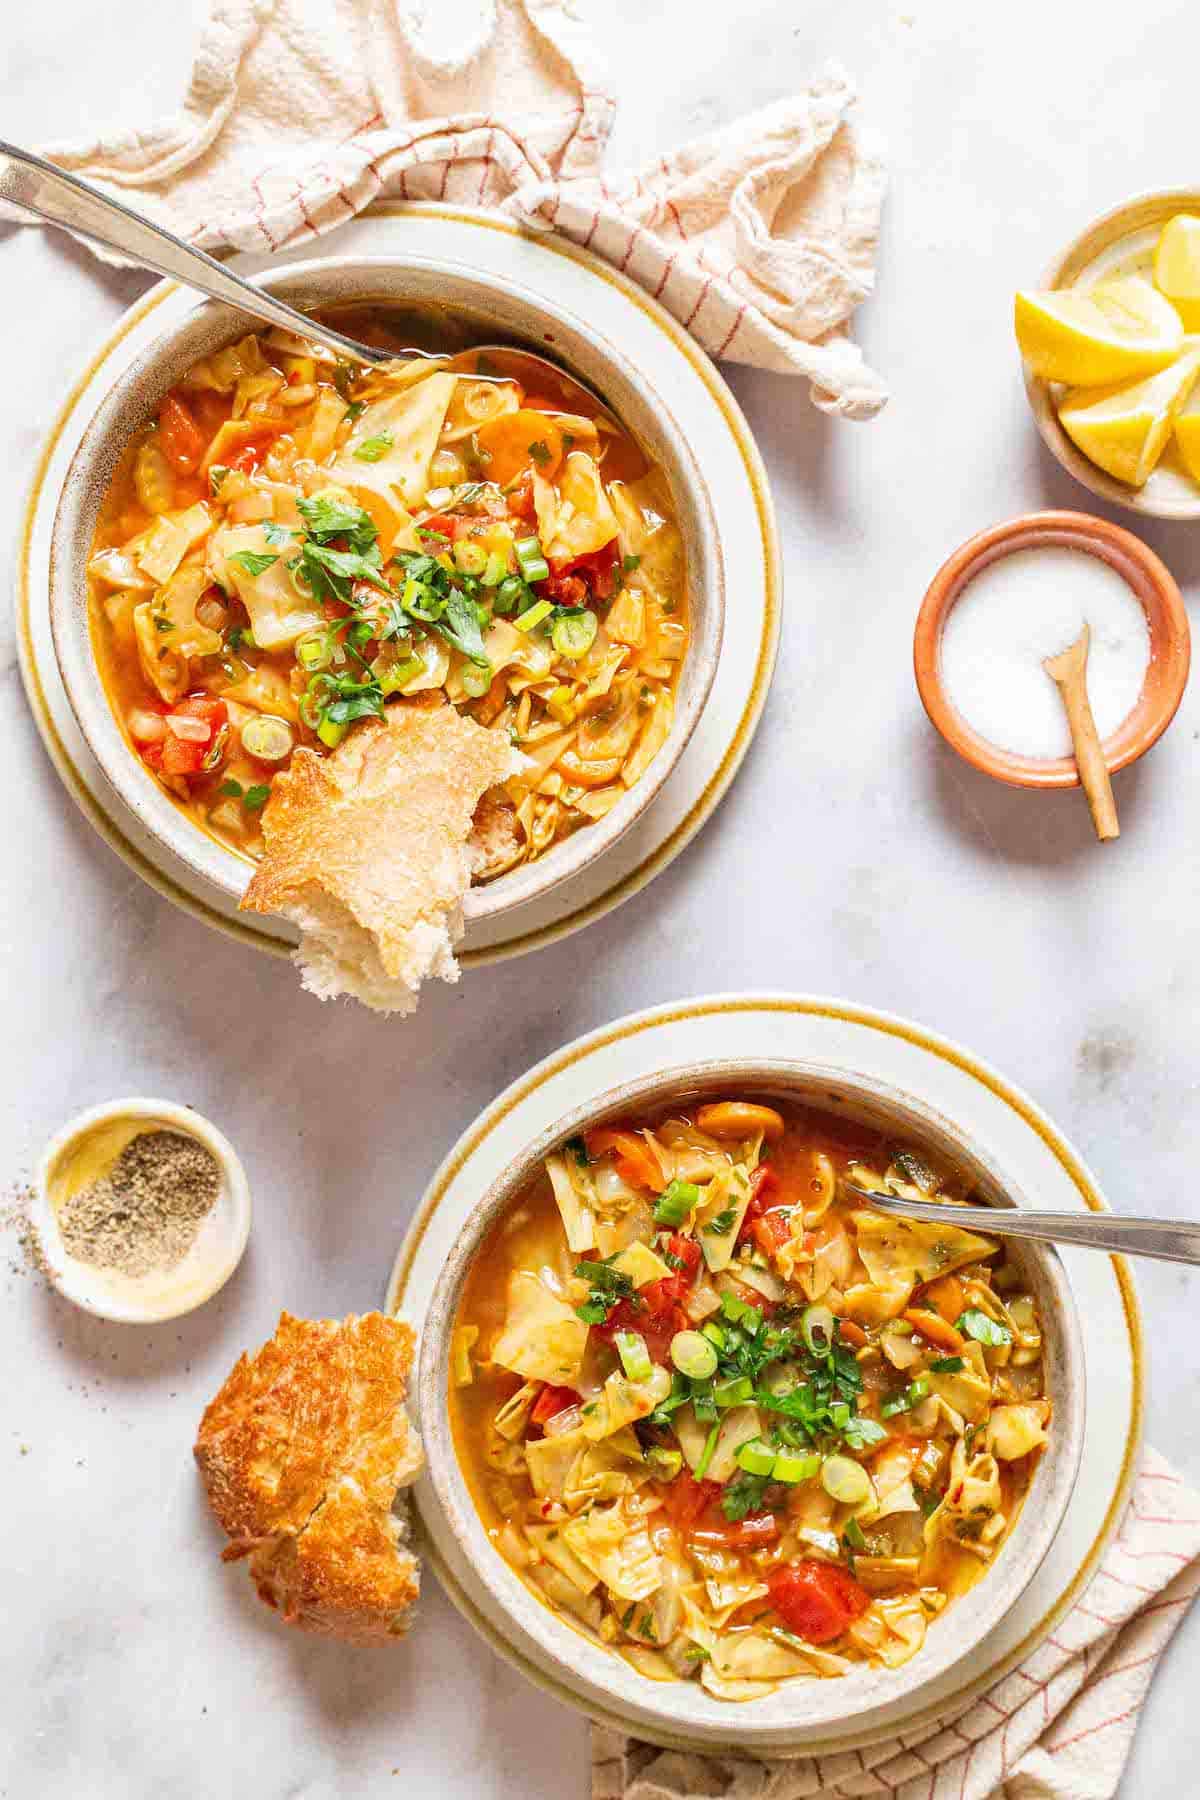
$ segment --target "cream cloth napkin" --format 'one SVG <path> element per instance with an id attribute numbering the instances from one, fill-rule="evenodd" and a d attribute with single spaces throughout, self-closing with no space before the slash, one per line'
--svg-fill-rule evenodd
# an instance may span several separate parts
<path id="1" fill-rule="evenodd" d="M 878 146 L 851 117 L 855 93 L 845 75 L 832 69 L 799 93 L 663 157 L 638 173 L 605 177 L 601 165 L 616 106 L 587 29 L 562 0 L 475 0 L 469 40 L 452 54 L 434 53 L 418 9 L 399 0 L 213 0 L 183 103 L 171 117 L 86 141 L 43 145 L 44 154 L 208 250 L 273 251 L 319 237 L 382 195 L 502 209 L 532 230 L 557 232 L 607 258 L 653 293 L 713 355 L 808 377 L 817 406 L 845 418 L 868 419 L 886 402 L 886 389 L 847 334 L 850 315 L 871 290 L 885 177 Z"/>
<path id="2" fill-rule="evenodd" d="M 933 1728 L 850 1753 L 771 1764 L 734 1756 L 707 1757 L 663 1751 L 594 1726 L 592 1800 L 804 1800 L 817 1795 L 847 1800 L 1112 1800 L 1128 1756 L 1142 1702 L 1160 1656 L 1200 1586 L 1200 1498 L 1154 1451 L 1146 1450 L 1121 1528 L 1086 1591 L 1039 1649 L 995 1687 L 960 1711 L 951 1707 Z"/>

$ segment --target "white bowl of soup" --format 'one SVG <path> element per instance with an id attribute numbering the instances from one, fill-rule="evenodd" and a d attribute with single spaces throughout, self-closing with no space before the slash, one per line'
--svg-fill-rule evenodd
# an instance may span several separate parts
<path id="1" fill-rule="evenodd" d="M 844 1071 L 768 1060 L 676 1070 L 604 1095 L 562 1120 L 496 1181 L 446 1263 L 424 1328 L 418 1388 L 436 1540 L 454 1578 L 564 1697 L 653 1741 L 716 1745 L 736 1741 L 767 1755 L 803 1747 L 803 1734 L 909 1696 L 978 1647 L 1035 1575 L 1064 1515 L 1078 1471 L 1085 1405 L 1082 1348 L 1071 1293 L 1055 1252 L 969 1233 L 954 1225 L 955 1200 L 1021 1203 L 982 1150 L 918 1100 Z M 945 1224 L 916 1226 L 872 1210 L 848 1185 L 945 1198 Z"/>
<path id="2" fill-rule="evenodd" d="M 651 801 L 681 754 L 707 698 L 719 656 L 724 610 L 720 548 L 699 461 L 644 372 L 582 321 L 532 293 L 445 262 L 329 258 L 264 277 L 272 291 L 397 354 L 395 363 L 364 372 L 229 309 L 205 303 L 145 352 L 118 381 L 85 434 L 63 488 L 53 537 L 50 610 L 65 689 L 90 747 L 125 803 L 189 867 L 239 898 L 262 851 L 261 818 L 274 778 L 300 746 L 324 752 L 393 704 L 449 703 L 516 742 L 528 758 L 524 774 L 485 796 L 475 820 L 476 876 L 464 910 L 477 920 L 534 898 L 603 853 Z"/>

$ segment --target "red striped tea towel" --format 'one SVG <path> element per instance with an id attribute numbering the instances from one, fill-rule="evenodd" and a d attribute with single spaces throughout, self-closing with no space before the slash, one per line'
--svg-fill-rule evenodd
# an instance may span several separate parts
<path id="1" fill-rule="evenodd" d="M 952 1707 L 932 1729 L 850 1753 L 771 1764 L 735 1756 L 707 1757 L 660 1750 L 594 1726 L 592 1800 L 802 1800 L 819 1795 L 834 1800 L 1106 1800 L 1115 1795 L 1131 1746 L 1140 1708 L 1159 1658 L 1200 1585 L 1200 1498 L 1155 1452 L 1145 1451 L 1122 1527 L 1083 1595 L 1036 1652 L 992 1689 L 957 1712 Z"/>
<path id="2" fill-rule="evenodd" d="M 845 418 L 869 419 L 885 404 L 886 390 L 847 333 L 853 310 L 871 290 L 885 180 L 879 149 L 851 116 L 855 93 L 847 77 L 831 70 L 800 93 L 667 155 L 638 173 L 606 177 L 601 166 L 616 107 L 586 28 L 562 0 L 476 0 L 475 36 L 450 56 L 433 50 L 415 8 L 401 0 L 213 0 L 183 104 L 173 117 L 82 143 L 53 143 L 43 153 L 208 250 L 274 251 L 318 237 L 383 195 L 500 208 L 534 231 L 552 230 L 595 251 L 639 281 L 714 355 L 808 377 L 817 406 Z"/>

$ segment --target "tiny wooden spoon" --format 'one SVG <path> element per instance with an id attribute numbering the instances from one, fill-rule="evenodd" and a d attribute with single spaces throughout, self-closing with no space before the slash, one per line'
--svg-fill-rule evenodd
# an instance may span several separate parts
<path id="1" fill-rule="evenodd" d="M 1043 659 L 1043 668 L 1057 685 L 1065 709 L 1081 783 L 1086 795 L 1098 839 L 1103 842 L 1119 837 L 1119 824 L 1107 765 L 1087 693 L 1086 674 L 1091 628 L 1085 623 L 1079 637 L 1066 649 L 1055 656 Z"/>

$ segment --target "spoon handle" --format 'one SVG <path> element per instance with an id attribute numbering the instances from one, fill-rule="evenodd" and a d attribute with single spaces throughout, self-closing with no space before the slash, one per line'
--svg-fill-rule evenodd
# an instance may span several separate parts
<path id="1" fill-rule="evenodd" d="M 916 1202 L 854 1188 L 854 1192 L 883 1213 L 930 1223 L 951 1223 L 997 1237 L 1022 1237 L 1200 1266 L 1200 1225 L 1182 1221 L 1126 1216 L 1041 1212 L 989 1206 L 953 1206 L 935 1202 Z"/>
<path id="2" fill-rule="evenodd" d="M 1107 764 L 1088 695 L 1086 675 L 1091 629 L 1085 624 L 1078 640 L 1060 655 L 1045 659 L 1043 666 L 1058 687 L 1066 715 L 1080 781 L 1084 789 L 1097 837 L 1103 843 L 1119 837 L 1119 823 Z"/>
<path id="3" fill-rule="evenodd" d="M 340 355 L 362 364 L 386 361 L 389 353 L 372 350 L 303 314 L 233 273 L 218 261 L 82 181 L 29 152 L 0 140 L 0 198 L 110 249 L 142 267 L 185 284 L 268 323 L 326 345 Z"/>

